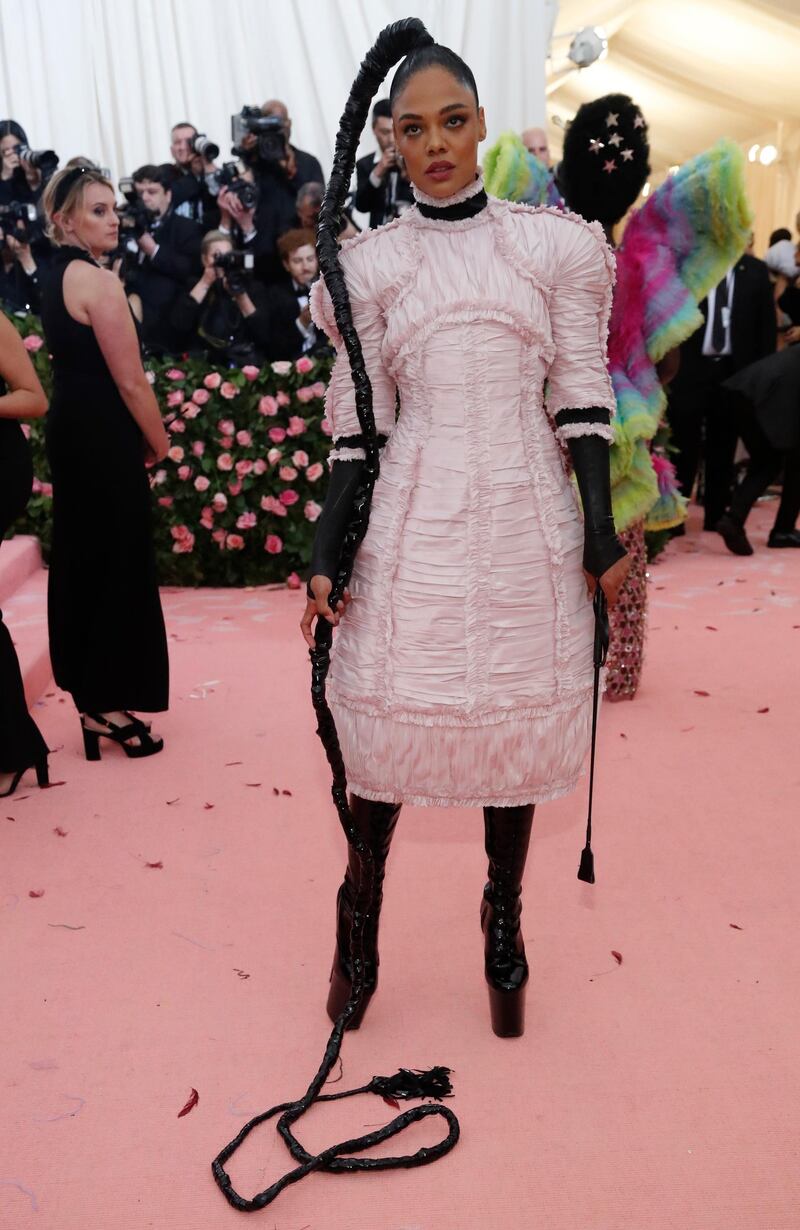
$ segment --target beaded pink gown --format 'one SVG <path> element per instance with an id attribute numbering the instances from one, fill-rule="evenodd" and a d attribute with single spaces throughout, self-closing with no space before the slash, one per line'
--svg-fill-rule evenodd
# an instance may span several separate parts
<path id="1" fill-rule="evenodd" d="M 560 444 L 572 434 L 612 435 L 609 425 L 577 422 L 557 429 L 552 417 L 561 409 L 599 407 L 614 413 L 615 400 L 606 366 L 606 337 L 615 265 L 600 226 L 556 210 L 518 205 L 490 197 L 480 213 L 461 221 L 446 221 L 409 209 L 397 220 L 344 243 L 341 261 L 372 387 L 377 431 L 387 435 L 368 528 L 356 558 L 350 587 L 353 599 L 335 635 L 328 689 L 351 789 L 365 799 L 439 806 L 514 806 L 553 799 L 574 788 L 588 750 L 591 717 L 593 614 L 582 569 L 583 524 Z M 323 280 L 312 289 L 312 315 L 339 350 L 327 394 L 326 412 L 333 430 L 332 460 L 364 456 L 361 451 L 335 447 L 337 439 L 359 433 L 351 374 Z M 481 179 L 454 197 L 437 203 L 415 191 L 418 201 L 448 206 L 481 191 Z"/>

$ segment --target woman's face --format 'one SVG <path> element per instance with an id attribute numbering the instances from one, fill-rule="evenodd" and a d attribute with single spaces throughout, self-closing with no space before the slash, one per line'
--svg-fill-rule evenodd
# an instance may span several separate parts
<path id="1" fill-rule="evenodd" d="M 20 165 L 20 160 L 16 151 L 20 144 L 18 138 L 13 135 L 6 135 L 0 139 L 0 157 L 2 160 L 2 170 L 5 175 L 9 175 L 14 169 Z"/>
<path id="2" fill-rule="evenodd" d="M 447 198 L 473 182 L 477 171 L 478 145 L 486 136 L 484 109 L 477 107 L 472 91 L 441 66 L 431 66 L 414 74 L 393 104 L 393 123 L 397 150 L 402 155 L 409 178 L 418 189 L 432 197 Z"/>
<path id="3" fill-rule="evenodd" d="M 115 210 L 115 199 L 113 190 L 101 184 L 91 182 L 85 190 L 81 204 L 68 215 L 62 216 L 61 225 L 67 243 L 74 243 L 96 255 L 111 251 L 117 246 L 119 227 L 119 220 Z"/>

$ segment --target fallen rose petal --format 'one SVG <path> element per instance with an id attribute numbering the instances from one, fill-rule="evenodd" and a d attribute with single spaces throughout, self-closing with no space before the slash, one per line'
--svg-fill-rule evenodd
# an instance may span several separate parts
<path id="1" fill-rule="evenodd" d="M 65 785 L 67 781 L 63 780 L 46 783 L 42 788 L 47 789 Z"/>
<path id="2" fill-rule="evenodd" d="M 145 865 L 146 868 L 157 869 L 163 869 L 163 861 L 158 861 L 156 862 L 146 862 Z"/>
<path id="3" fill-rule="evenodd" d="M 196 1089 L 192 1088 L 190 1096 L 188 1100 L 181 1110 L 178 1113 L 177 1117 L 182 1117 L 190 1112 L 199 1102 L 199 1095 Z"/>
<path id="4" fill-rule="evenodd" d="M 623 739 L 627 739 L 627 734 L 623 733 L 625 732 L 620 732 L 620 737 Z"/>
<path id="5" fill-rule="evenodd" d="M 400 1110 L 400 1103 L 393 1097 L 385 1095 L 382 1095 L 383 1101 L 390 1106 L 396 1109 Z"/>
<path id="6" fill-rule="evenodd" d="M 718 631 L 717 627 L 711 625 L 707 625 L 705 630 Z"/>
<path id="7" fill-rule="evenodd" d="M 61 837 L 65 837 L 68 833 L 60 827 L 56 827 L 53 831 L 55 834 Z"/>
<path id="8" fill-rule="evenodd" d="M 279 796 L 280 792 L 280 791 L 277 787 L 273 787 L 272 789 L 273 793 L 275 796 Z"/>
<path id="9" fill-rule="evenodd" d="M 238 761 L 234 761 L 236 762 L 226 762 L 225 767 L 237 766 L 242 764 L 244 762 Z"/>
<path id="10" fill-rule="evenodd" d="M 290 796 L 291 798 L 292 793 L 291 791 L 287 789 L 283 789 L 281 793 L 286 796 Z"/>
<path id="11" fill-rule="evenodd" d="M 179 796 L 174 799 L 165 801 L 167 805 L 172 805 L 178 802 L 180 798 L 180 796 Z"/>
<path id="12" fill-rule="evenodd" d="M 213 809 L 215 805 L 212 803 L 205 802 L 207 803 L 204 803 L 204 808 L 205 810 L 209 810 Z"/>
<path id="13" fill-rule="evenodd" d="M 614 958 L 618 965 L 622 965 L 623 959 L 622 954 L 615 950 L 611 950 L 611 954 L 613 958 Z"/>
<path id="14" fill-rule="evenodd" d="M 260 782 L 248 782 L 244 784 L 249 787 L 260 787 L 262 783 Z"/>
<path id="15" fill-rule="evenodd" d="M 729 927 L 733 929 L 739 930 L 743 930 L 743 929 L 740 925 L 733 923 L 729 923 Z"/>
<path id="16" fill-rule="evenodd" d="M 28 894 L 29 898 L 40 898 L 44 896 L 45 890 L 30 890 Z"/>
<path id="17" fill-rule="evenodd" d="M 694 694 L 700 697 L 709 697 L 710 695 L 709 691 L 699 690 L 694 690 Z"/>
<path id="18" fill-rule="evenodd" d="M 759 708 L 757 711 L 758 714 L 762 714 L 769 713 L 770 710 L 769 707 L 762 707 L 764 708 Z"/>

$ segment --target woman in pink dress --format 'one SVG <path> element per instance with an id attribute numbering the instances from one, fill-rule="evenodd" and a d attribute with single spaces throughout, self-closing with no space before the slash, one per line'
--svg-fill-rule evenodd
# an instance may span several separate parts
<path id="1" fill-rule="evenodd" d="M 489 871 L 481 912 L 493 1029 L 502 1037 L 522 1034 L 528 970 L 520 928 L 520 893 L 535 804 L 573 790 L 589 747 L 593 674 L 593 590 L 598 582 L 613 603 L 628 566 L 611 518 L 608 451 L 615 401 L 606 366 L 606 339 L 615 265 L 601 228 L 575 215 L 487 198 L 476 159 L 486 126 L 472 73 L 462 60 L 424 35 L 402 62 L 390 88 L 395 140 L 413 186 L 416 204 L 395 221 L 344 243 L 339 254 L 345 293 L 330 262 L 312 292 L 312 315 L 338 348 L 325 408 L 334 433 L 330 489 L 316 537 L 303 634 L 311 647 L 315 618 L 337 627 L 327 691 L 351 788 L 350 819 L 373 864 L 363 911 L 363 993 L 347 1027 L 357 1027 L 377 983 L 377 934 L 385 863 L 401 804 L 483 807 Z M 363 861 L 353 844 L 338 902 L 337 939 L 327 1010 L 336 1020 L 350 1000 L 354 977 L 351 934 Z M 374 452 L 355 410 L 361 365 L 342 341 L 352 321 L 362 352 L 382 454 L 370 508 L 363 472 Z M 369 526 L 355 554 L 349 588 L 338 601 L 342 553 L 366 510 Z M 360 135 L 346 113 L 336 152 L 354 153 Z M 569 452 L 585 508 L 583 518 L 568 475 Z M 335 167 L 328 198 L 338 187 Z"/>

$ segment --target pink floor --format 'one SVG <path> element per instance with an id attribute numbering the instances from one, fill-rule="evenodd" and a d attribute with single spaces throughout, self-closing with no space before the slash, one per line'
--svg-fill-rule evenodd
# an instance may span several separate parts
<path id="1" fill-rule="evenodd" d="M 381 989 L 360 1032 L 344 1042 L 344 1088 L 403 1066 L 453 1068 L 462 1142 L 448 1158 L 426 1169 L 373 1176 L 311 1176 L 255 1217 L 264 1230 L 663 1230 L 796 1230 L 800 1225 L 800 1095 L 798 898 L 800 557 L 763 548 L 771 507 L 754 516 L 755 557 L 738 560 L 696 527 L 653 568 L 647 670 L 638 700 L 603 709 L 596 823 L 597 886 L 576 881 L 586 791 L 539 809 L 525 888 L 524 930 L 532 968 L 527 1035 L 507 1042 L 490 1034 L 477 911 L 484 875 L 479 812 L 407 809 L 392 854 L 384 915 Z M 173 667 L 173 708 L 159 721 L 168 749 L 153 760 L 127 761 L 112 748 L 98 765 L 82 759 L 76 715 L 51 685 L 35 710 L 53 749 L 51 791 L 30 788 L 0 804 L 0 958 L 3 970 L 0 1225 L 5 1230 L 212 1230 L 243 1224 L 212 1183 L 209 1161 L 252 1113 L 303 1093 L 329 1036 L 324 1005 L 343 848 L 307 698 L 307 661 L 297 630 L 301 594 L 256 590 L 165 593 Z M 393 1117 L 384 1102 L 368 1096 L 314 1110 L 298 1133 L 312 1151 Z M 266 1124 L 230 1166 L 238 1186 L 250 1195 L 288 1168 L 288 1154 Z M 400 1138 L 406 1153 L 437 1136 L 435 1123 Z M 17 603 L 29 636 L 36 614 Z M 177 1117 L 194 1088 L 198 1106 Z"/>

